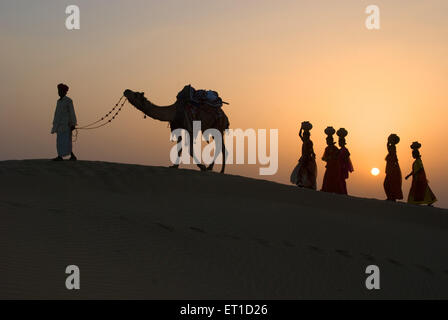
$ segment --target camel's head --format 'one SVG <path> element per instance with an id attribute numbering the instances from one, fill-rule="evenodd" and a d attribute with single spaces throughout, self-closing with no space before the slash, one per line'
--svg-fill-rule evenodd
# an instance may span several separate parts
<path id="1" fill-rule="evenodd" d="M 143 104 L 146 100 L 146 98 L 144 96 L 144 92 L 135 92 L 131 90 L 127 89 L 126 89 L 123 94 L 132 105 L 137 106 Z"/>

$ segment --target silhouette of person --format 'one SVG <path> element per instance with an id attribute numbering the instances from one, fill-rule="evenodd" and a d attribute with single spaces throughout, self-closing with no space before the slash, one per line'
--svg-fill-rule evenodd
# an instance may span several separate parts
<path id="1" fill-rule="evenodd" d="M 349 173 L 353 172 L 354 170 L 350 157 L 350 153 L 346 146 L 346 139 L 345 139 L 348 134 L 347 130 L 341 127 L 337 132 L 339 139 L 338 141 L 340 148 L 338 155 L 339 166 L 341 171 L 341 175 L 339 176 L 340 180 L 340 193 L 348 195 L 346 181 L 349 177 Z"/>
<path id="2" fill-rule="evenodd" d="M 76 128 L 77 122 L 76 115 L 74 110 L 73 101 L 68 97 L 66 95 L 69 89 L 67 85 L 61 83 L 57 85 L 59 97 L 54 114 L 53 126 L 51 132 L 52 134 L 57 133 L 57 150 L 58 156 L 51 160 L 56 161 L 63 161 L 63 157 L 71 155 L 69 160 L 76 161 L 77 159 L 72 150 L 72 131 Z"/>
<path id="3" fill-rule="evenodd" d="M 328 135 L 326 139 L 327 145 L 322 160 L 326 162 L 326 169 L 323 180 L 323 183 L 321 191 L 327 192 L 338 193 L 342 193 L 341 188 L 340 182 L 341 170 L 338 157 L 339 155 L 339 149 L 335 145 L 333 137 L 335 133 L 335 129 L 332 127 L 327 127 L 324 132 Z"/>
<path id="4" fill-rule="evenodd" d="M 398 160 L 396 146 L 400 142 L 400 138 L 395 134 L 391 134 L 388 138 L 387 147 L 388 153 L 385 159 L 386 161 L 386 175 L 383 186 L 388 200 L 390 201 L 394 201 L 403 199 L 402 184 L 402 176 L 401 171 Z"/>
<path id="5" fill-rule="evenodd" d="M 426 204 L 430 206 L 437 201 L 436 197 L 433 193 L 429 186 L 419 150 L 421 148 L 421 144 L 417 142 L 413 142 L 411 146 L 412 151 L 412 155 L 415 160 L 412 167 L 412 172 L 406 176 L 406 180 L 412 176 L 412 183 L 408 198 L 408 203 L 413 204 Z"/>
<path id="6" fill-rule="evenodd" d="M 302 154 L 299 160 L 297 165 L 294 169 L 291 175 L 290 182 L 300 187 L 316 190 L 317 171 L 317 167 L 315 159 L 315 155 L 313 147 L 313 143 L 310 138 L 310 131 L 312 128 L 312 124 L 307 121 L 302 123 L 299 133 L 299 137 L 301 138 L 302 142 Z"/>

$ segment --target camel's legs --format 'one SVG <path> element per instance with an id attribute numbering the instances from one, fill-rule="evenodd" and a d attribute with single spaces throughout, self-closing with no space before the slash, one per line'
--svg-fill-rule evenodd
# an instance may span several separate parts
<path id="1" fill-rule="evenodd" d="M 225 167 L 225 163 L 226 151 L 224 141 L 224 136 L 222 132 L 221 137 L 221 148 L 218 152 L 216 149 L 215 154 L 213 161 L 207 168 L 208 172 L 209 171 L 213 170 L 214 165 L 216 160 L 220 153 L 222 154 L 223 158 L 223 162 L 221 170 L 221 173 L 224 173 Z"/>
<path id="2" fill-rule="evenodd" d="M 190 143 L 189 148 L 190 154 L 193 159 L 194 162 L 198 162 L 194 154 L 194 144 L 193 146 L 194 138 L 192 133 L 190 136 Z M 205 171 L 207 170 L 206 166 L 200 163 L 197 164 L 201 171 Z"/>
<path id="3" fill-rule="evenodd" d="M 207 167 L 207 171 L 212 171 L 215 163 L 215 161 L 218 155 L 215 149 L 215 155 L 213 160 L 211 164 Z M 210 139 L 208 143 L 212 143 L 210 141 Z"/>
<path id="4" fill-rule="evenodd" d="M 222 136 L 222 145 L 221 152 L 223 156 L 223 162 L 222 167 L 220 173 L 224 173 L 225 168 L 226 156 L 226 149 L 224 143 L 224 136 Z M 213 161 L 207 168 L 205 165 L 201 164 L 197 164 L 201 171 L 204 171 L 209 170 L 209 171 L 213 170 L 214 165 L 216 159 L 219 154 L 220 153 L 216 153 Z M 191 137 L 190 140 L 189 150 L 192 158 L 195 159 L 194 152 L 193 141 L 193 137 Z M 179 137 L 178 144 L 179 145 L 178 156 L 180 158 L 182 154 L 182 146 L 181 142 L 183 137 Z M 177 169 L 179 166 L 179 164 L 175 164 L 171 166 L 169 167 Z"/>
<path id="5" fill-rule="evenodd" d="M 179 150 L 178 151 L 178 158 L 181 158 L 182 152 L 182 143 L 181 145 L 182 138 L 183 137 L 179 136 L 177 141 Z M 173 165 L 169 167 L 172 168 L 177 169 L 179 166 L 179 164 L 173 164 Z"/>
<path id="6" fill-rule="evenodd" d="M 225 172 L 226 158 L 226 149 L 224 141 L 224 135 L 222 135 L 222 151 L 221 149 L 222 154 L 222 158 L 223 160 L 221 169 L 220 173 L 224 174 L 223 173 Z"/>
<path id="7" fill-rule="evenodd" d="M 215 155 L 213 161 L 207 168 L 207 170 L 213 170 L 214 165 L 217 157 L 218 157 L 221 152 L 223 159 L 221 170 L 220 173 L 224 173 L 225 169 L 226 159 L 226 150 L 224 140 L 224 136 L 222 133 L 221 138 L 221 149 L 218 153 L 218 151 L 215 152 Z"/>

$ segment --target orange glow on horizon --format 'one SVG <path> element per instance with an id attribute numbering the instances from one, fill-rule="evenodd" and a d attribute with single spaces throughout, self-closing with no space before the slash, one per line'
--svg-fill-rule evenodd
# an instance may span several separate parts
<path id="1" fill-rule="evenodd" d="M 298 136 L 298 124 L 308 120 L 314 125 L 311 133 L 318 165 L 318 189 L 325 169 L 321 159 L 326 145 L 324 129 L 330 125 L 337 129 L 344 126 L 348 131 L 347 144 L 355 170 L 347 182 L 350 194 L 384 199 L 384 193 L 380 173 L 384 172 L 387 138 L 393 131 L 401 137 L 397 152 L 403 176 L 409 172 L 413 161 L 409 146 L 415 139 L 422 143 L 421 153 L 430 184 L 439 201 L 436 205 L 448 207 L 448 156 L 443 134 L 448 113 L 447 108 L 448 43 L 446 37 L 448 22 L 442 14 L 447 2 L 435 0 L 408 6 L 406 1 L 377 1 L 384 13 L 380 31 L 368 31 L 364 26 L 364 3 L 324 1 L 304 5 L 297 1 L 286 2 L 280 6 L 274 1 L 261 0 L 256 2 L 212 2 L 208 8 L 180 2 L 178 10 L 187 14 L 174 14 L 169 4 L 142 2 L 134 6 L 86 4 L 81 13 L 83 21 L 79 31 L 68 32 L 59 28 L 60 19 L 52 16 L 30 25 L 28 16 L 19 10 L 0 13 L 11 16 L 10 28 L 1 28 L 0 33 L 8 50 L 2 50 L 0 58 L 3 62 L 0 117 L 0 136 L 1 160 L 16 158 L 40 158 L 53 156 L 55 139 L 49 132 L 57 97 L 56 84 L 62 82 L 70 85 L 69 95 L 74 101 L 79 123 L 90 123 L 109 110 L 127 88 L 144 92 L 154 103 L 166 105 L 174 102 L 177 92 L 186 84 L 192 83 L 193 87 L 217 90 L 222 98 L 231 104 L 224 107 L 232 128 L 279 129 L 279 172 L 274 176 L 258 176 L 258 166 L 230 165 L 227 173 L 266 179 L 289 184 L 289 176 L 301 154 L 301 142 Z M 118 119 L 108 127 L 94 132 L 81 132 L 74 148 L 81 159 L 138 163 L 150 165 L 169 165 L 169 152 L 172 145 L 167 124 L 150 119 L 143 120 L 141 113 L 126 104 Z M 371 168 L 378 168 L 378 179 L 372 179 Z M 403 190 L 406 195 L 411 183 L 403 180 Z M 61 9 L 38 4 L 48 11 Z M 45 11 L 39 9 L 34 15 L 44 15 Z"/>

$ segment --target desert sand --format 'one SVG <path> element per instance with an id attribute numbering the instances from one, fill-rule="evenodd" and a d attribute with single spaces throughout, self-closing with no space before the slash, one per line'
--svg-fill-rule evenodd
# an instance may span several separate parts
<path id="1" fill-rule="evenodd" d="M 366 299 L 389 298 L 448 298 L 448 210 L 322 193 L 266 181 L 210 172 L 135 165 L 85 161 L 53 163 L 47 160 L 0 161 L 0 298 L 63 299 L 131 298 L 142 299 L 252 299 L 357 298 Z M 81 290 L 68 291 L 65 286 L 65 267 L 77 264 L 81 273 Z M 377 265 L 380 269 L 381 290 L 367 290 L 365 286 L 367 265 Z"/>

